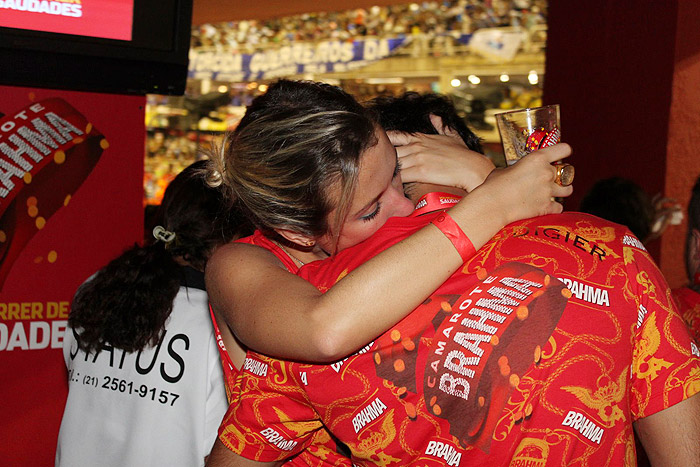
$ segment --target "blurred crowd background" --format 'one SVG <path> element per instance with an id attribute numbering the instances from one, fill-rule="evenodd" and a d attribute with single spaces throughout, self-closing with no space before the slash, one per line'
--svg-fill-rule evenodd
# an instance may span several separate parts
<path id="1" fill-rule="evenodd" d="M 441 92 L 451 96 L 460 113 L 484 140 L 487 153 L 497 161 L 501 149 L 492 114 L 498 111 L 541 105 L 547 13 L 547 0 L 444 0 L 305 14 L 261 20 L 251 20 L 195 25 L 192 29 L 191 54 L 211 51 L 232 56 L 255 53 L 300 43 L 311 44 L 332 40 L 352 42 L 369 38 L 401 38 L 403 43 L 382 60 L 386 65 L 378 71 L 370 66 L 348 73 L 287 76 L 291 78 L 323 80 L 342 87 L 362 100 L 385 94 L 397 95 L 406 91 Z M 159 204 L 166 185 L 185 167 L 202 156 L 203 152 L 225 132 L 234 129 L 252 99 L 265 91 L 272 80 L 220 81 L 209 79 L 189 79 L 185 96 L 148 95 L 146 117 L 147 139 L 145 151 L 144 204 Z M 504 57 L 484 55 L 469 41 L 480 31 L 516 32 L 521 38 L 514 56 Z M 482 70 L 473 74 L 460 70 Z"/>
<path id="2" fill-rule="evenodd" d="M 202 25 L 193 29 L 192 38 L 192 48 L 215 47 L 250 53 L 270 45 L 287 45 L 297 41 L 317 41 L 331 39 L 349 40 L 356 37 L 410 35 L 420 37 L 426 47 L 416 47 L 416 50 L 439 54 L 454 50 L 455 40 L 461 34 L 470 34 L 479 29 L 498 27 L 521 27 L 534 32 L 538 26 L 546 25 L 547 2 L 543 0 L 449 0 L 440 2 L 434 1 L 388 6 L 375 6 L 368 9 L 362 8 L 338 12 L 325 12 L 299 15 L 260 21 L 254 20 Z"/>

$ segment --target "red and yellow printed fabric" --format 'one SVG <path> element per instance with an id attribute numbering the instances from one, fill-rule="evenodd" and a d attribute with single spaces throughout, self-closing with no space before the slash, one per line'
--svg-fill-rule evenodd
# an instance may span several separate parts
<path id="1" fill-rule="evenodd" d="M 687 287 L 684 287 L 673 290 L 673 295 L 677 302 L 681 315 L 688 326 L 693 337 L 694 337 L 696 344 L 700 346 L 700 294 L 692 289 Z"/>
<path id="2" fill-rule="evenodd" d="M 232 450 L 255 460 L 282 459 L 313 446 L 316 433 L 325 427 L 350 448 L 355 465 L 547 465 L 577 463 L 584 465 L 634 465 L 636 461 L 632 423 L 682 401 L 700 391 L 700 355 L 671 299 L 667 283 L 639 241 L 625 228 L 588 215 L 568 213 L 526 220 L 507 226 L 409 316 L 353 356 L 327 366 L 280 361 L 250 353 L 248 369 L 242 373 L 240 400 L 229 409 L 219 437 Z M 374 254 L 430 222 L 433 214 L 416 218 L 391 218 L 377 236 L 326 261 L 311 263 L 299 272 L 323 291 Z"/>
<path id="3" fill-rule="evenodd" d="M 312 440 L 309 444 L 309 448 L 304 450 L 285 465 L 295 465 L 311 467 L 350 466 L 352 465 L 348 457 L 340 454 L 337 442 L 326 429 L 319 429 L 311 434 Z M 235 403 L 241 396 L 241 386 L 238 381 L 240 372 L 233 364 L 228 354 L 212 310 L 212 318 L 216 331 L 217 340 L 225 376 L 227 396 L 230 403 Z M 259 231 L 255 231 L 253 235 L 237 240 L 237 242 L 260 246 L 270 251 L 278 257 L 289 271 L 295 274 L 298 270 L 298 266 L 278 245 L 271 241 Z M 247 359 L 245 363 L 248 369 L 256 371 L 256 359 Z M 226 435 L 230 438 L 235 438 L 237 433 Z M 229 429 L 235 430 L 234 426 Z"/>

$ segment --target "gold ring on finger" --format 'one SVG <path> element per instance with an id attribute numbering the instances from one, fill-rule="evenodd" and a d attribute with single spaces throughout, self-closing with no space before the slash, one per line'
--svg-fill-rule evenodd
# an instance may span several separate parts
<path id="1" fill-rule="evenodd" d="M 573 182 L 575 174 L 575 169 L 573 165 L 566 163 L 555 164 L 556 172 L 554 181 L 558 184 L 563 187 L 571 185 Z"/>

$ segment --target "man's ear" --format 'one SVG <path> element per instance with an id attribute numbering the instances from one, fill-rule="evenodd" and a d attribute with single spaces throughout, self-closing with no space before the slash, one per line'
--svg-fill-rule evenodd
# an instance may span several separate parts
<path id="1" fill-rule="evenodd" d="M 432 125 L 439 134 L 446 134 L 444 133 L 445 129 L 445 126 L 443 122 L 441 117 L 431 113 L 430 115 L 429 113 L 429 118 Z"/>
<path id="2" fill-rule="evenodd" d="M 315 243 L 315 239 L 311 237 L 304 234 L 289 230 L 285 229 L 275 229 L 276 232 L 286 240 L 303 248 L 307 248 L 313 246 Z"/>
<path id="3" fill-rule="evenodd" d="M 442 135 L 453 136 L 459 136 L 457 132 L 453 129 L 445 125 L 441 117 L 437 115 L 431 113 L 429 116 L 431 123 L 437 132 Z"/>

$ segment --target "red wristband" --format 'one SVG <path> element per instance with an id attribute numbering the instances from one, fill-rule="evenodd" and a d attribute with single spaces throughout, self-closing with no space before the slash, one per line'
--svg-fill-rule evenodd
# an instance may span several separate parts
<path id="1" fill-rule="evenodd" d="M 434 219 L 431 223 L 437 227 L 451 242 L 461 257 L 464 263 L 474 255 L 476 251 L 472 243 L 467 236 L 447 212 L 443 212 Z"/>

